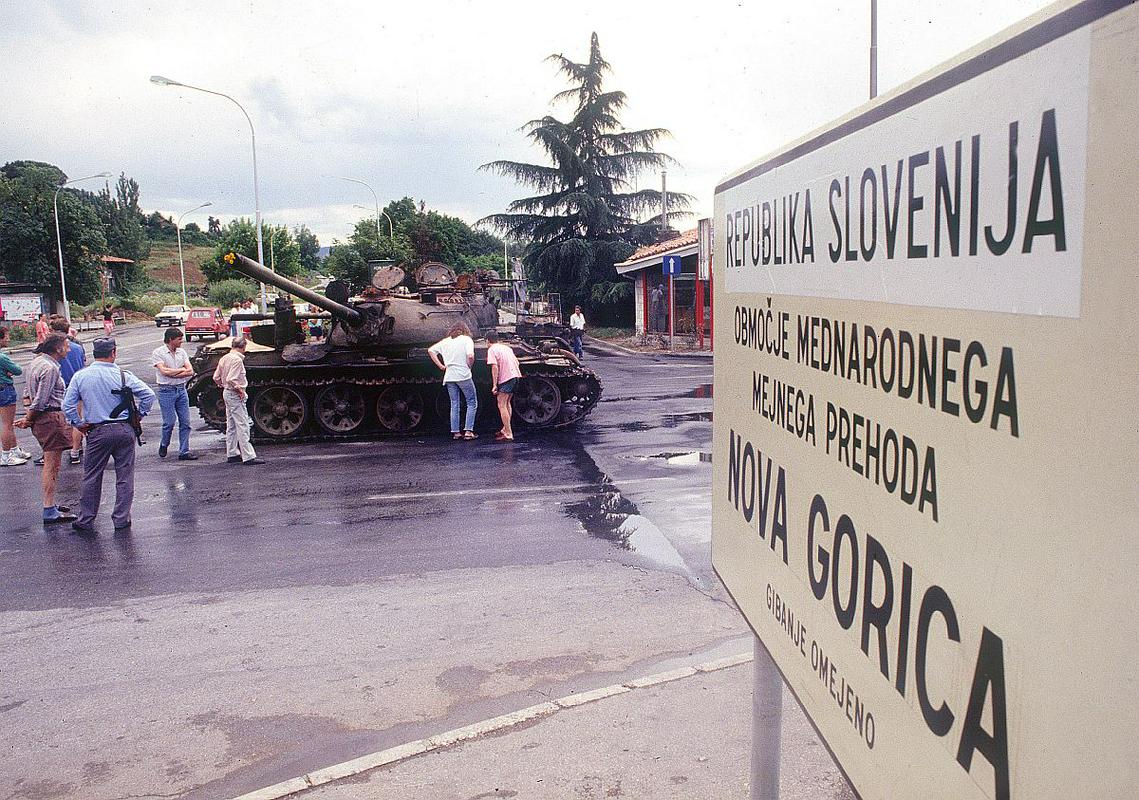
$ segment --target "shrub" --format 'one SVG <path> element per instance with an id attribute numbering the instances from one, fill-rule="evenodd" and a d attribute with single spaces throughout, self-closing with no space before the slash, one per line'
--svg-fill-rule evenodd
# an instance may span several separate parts
<path id="1" fill-rule="evenodd" d="M 256 298 L 257 288 L 250 282 L 242 279 L 232 278 L 210 283 L 208 287 L 208 296 L 211 303 L 223 310 L 227 310 L 243 300 Z"/>
<path id="2" fill-rule="evenodd" d="M 36 341 L 35 326 L 22 322 L 16 321 L 2 323 L 9 329 L 10 343 L 17 344 Z"/>

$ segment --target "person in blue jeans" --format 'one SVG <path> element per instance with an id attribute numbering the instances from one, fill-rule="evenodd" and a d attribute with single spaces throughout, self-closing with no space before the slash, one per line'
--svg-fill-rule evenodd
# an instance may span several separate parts
<path id="1" fill-rule="evenodd" d="M 448 391 L 450 399 L 450 426 L 453 440 L 472 440 L 478 438 L 473 429 L 477 408 L 477 397 L 471 370 L 474 360 L 474 344 L 466 324 L 458 323 L 450 329 L 448 337 L 428 348 L 428 354 L 437 367 L 444 372 L 443 382 Z M 466 408 L 464 424 L 460 431 L 460 395 L 465 402 Z"/>
<path id="2" fill-rule="evenodd" d="M 184 338 L 181 330 L 172 326 L 164 332 L 164 344 L 153 351 L 151 361 L 156 371 L 157 397 L 163 419 L 162 433 L 158 453 L 161 458 L 166 457 L 176 421 L 179 429 L 179 460 L 188 461 L 197 460 L 197 456 L 189 451 L 190 423 L 188 395 L 186 385 L 194 373 L 187 353 L 181 346 Z"/>

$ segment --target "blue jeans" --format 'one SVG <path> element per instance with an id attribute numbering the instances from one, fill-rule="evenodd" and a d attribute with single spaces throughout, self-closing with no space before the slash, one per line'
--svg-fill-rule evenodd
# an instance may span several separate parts
<path id="1" fill-rule="evenodd" d="M 475 387 L 472 378 L 459 382 L 449 382 L 445 384 L 450 397 L 450 425 L 452 434 L 460 432 L 460 411 L 459 398 L 461 393 L 466 403 L 465 425 L 462 430 L 473 430 L 477 406 L 477 399 Z"/>
<path id="2" fill-rule="evenodd" d="M 167 448 L 170 443 L 174 426 L 177 420 L 179 431 L 179 455 L 188 453 L 191 428 L 190 423 L 188 395 L 185 386 L 168 386 L 158 385 L 157 397 L 161 410 L 163 421 L 160 445 Z"/>
<path id="3" fill-rule="evenodd" d="M 579 357 L 583 356 L 582 340 L 584 335 L 583 331 L 577 330 L 572 330 L 572 348 L 575 355 Z"/>

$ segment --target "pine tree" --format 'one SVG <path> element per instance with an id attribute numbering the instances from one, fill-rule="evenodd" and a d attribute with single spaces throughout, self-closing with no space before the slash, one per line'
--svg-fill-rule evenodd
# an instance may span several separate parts
<path id="1" fill-rule="evenodd" d="M 592 34 L 589 61 L 579 64 L 558 53 L 549 58 L 570 81 L 571 87 L 555 95 L 552 102 L 575 101 L 574 115 L 567 123 L 549 115 L 529 122 L 521 129 L 546 152 L 551 165 L 495 161 L 480 167 L 534 187 L 540 194 L 513 201 L 506 212 L 483 219 L 513 238 L 529 242 L 523 261 L 550 287 L 560 289 L 572 305 L 616 304 L 617 308 L 599 309 L 603 316 L 620 315 L 632 285 L 618 279 L 613 265 L 628 257 L 651 229 L 643 223 L 659 222 L 660 191 L 634 188 L 639 172 L 654 172 L 674 162 L 669 156 L 654 149 L 659 140 L 671 134 L 663 128 L 626 131 L 618 118 L 628 99 L 623 91 L 604 91 L 603 80 L 612 67 L 602 57 L 596 33 Z M 670 193 L 670 212 L 683 213 L 691 199 L 688 195 Z M 639 218 L 656 210 L 657 217 L 643 221 Z"/>

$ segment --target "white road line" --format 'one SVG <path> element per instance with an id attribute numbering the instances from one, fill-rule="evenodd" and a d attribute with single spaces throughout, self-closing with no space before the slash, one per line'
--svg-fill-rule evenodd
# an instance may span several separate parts
<path id="1" fill-rule="evenodd" d="M 370 501 L 388 501 L 422 499 L 442 497 L 456 497 L 474 495 L 509 494 L 561 491 L 572 491 L 602 488 L 607 485 L 596 483 L 572 484 L 502 488 L 488 488 L 395 494 L 375 495 L 366 498 Z M 619 481 L 621 487 L 661 481 L 679 481 L 679 476 L 668 475 L 640 479 L 624 480 Z M 619 487 L 615 484 L 611 487 L 615 490 Z"/>
<path id="2" fill-rule="evenodd" d="M 327 767 L 241 795 L 232 800 L 277 800 L 308 789 L 358 775 L 379 767 L 392 765 L 412 757 L 513 727 L 527 721 L 550 717 L 562 711 L 630 692 L 697 675 L 734 667 L 751 661 L 754 653 L 749 650 L 728 657 L 641 677 L 627 682 L 567 696 L 512 712 Z"/>

